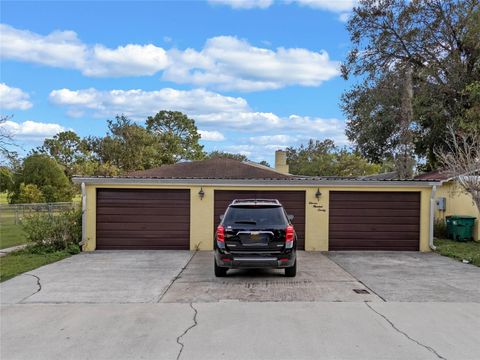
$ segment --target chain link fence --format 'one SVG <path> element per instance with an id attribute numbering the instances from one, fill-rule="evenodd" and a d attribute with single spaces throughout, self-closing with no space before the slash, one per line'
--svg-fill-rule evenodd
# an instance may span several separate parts
<path id="1" fill-rule="evenodd" d="M 23 219 L 35 214 L 45 214 L 54 215 L 63 212 L 79 208 L 82 205 L 78 202 L 59 202 L 57 203 L 43 203 L 21 204 L 0 204 L 0 224 L 4 225 L 8 224 L 13 225 L 19 225 Z"/>

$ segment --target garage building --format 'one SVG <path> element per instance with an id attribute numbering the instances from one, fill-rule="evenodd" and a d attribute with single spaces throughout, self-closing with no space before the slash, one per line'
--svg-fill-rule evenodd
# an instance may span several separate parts
<path id="1" fill-rule="evenodd" d="M 132 173 L 122 177 L 75 177 L 74 181 L 82 185 L 84 206 L 84 229 L 83 250 L 88 251 L 99 249 L 148 249 L 157 250 L 170 249 L 211 250 L 213 246 L 214 230 L 219 221 L 219 217 L 234 198 L 274 198 L 280 201 L 288 213 L 294 215 L 293 223 L 299 238 L 298 247 L 310 251 L 347 250 L 382 250 L 429 251 L 431 202 L 432 187 L 438 184 L 434 181 L 412 180 L 381 180 L 369 178 L 347 178 L 305 177 L 288 174 L 284 151 L 276 153 L 276 168 L 272 169 L 255 163 L 226 159 L 213 159 L 180 163 Z"/>

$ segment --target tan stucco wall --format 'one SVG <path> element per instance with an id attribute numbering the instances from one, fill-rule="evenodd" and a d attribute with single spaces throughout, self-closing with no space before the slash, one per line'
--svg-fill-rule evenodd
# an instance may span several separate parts
<path id="1" fill-rule="evenodd" d="M 83 251 L 94 251 L 96 246 L 96 231 L 95 227 L 96 219 L 96 188 L 146 188 L 165 189 L 169 188 L 182 189 L 190 189 L 191 199 L 190 210 L 190 249 L 209 250 L 213 249 L 214 225 L 214 190 L 300 190 L 305 191 L 305 201 L 306 205 L 305 214 L 305 250 L 310 251 L 328 251 L 328 240 L 329 224 L 328 217 L 329 191 L 417 191 L 421 193 L 420 238 L 420 251 L 429 251 L 428 241 L 429 237 L 429 220 L 431 188 L 399 187 L 346 187 L 289 186 L 205 186 L 187 185 L 183 186 L 175 184 L 174 185 L 87 185 L 86 242 L 83 246 Z M 198 193 L 201 187 L 206 195 L 201 200 Z M 318 188 L 322 194 L 318 202 L 315 196 Z"/>
<path id="2" fill-rule="evenodd" d="M 435 210 L 435 218 L 444 220 L 446 216 L 455 215 L 464 215 L 473 216 L 477 218 L 474 229 L 474 239 L 478 241 L 480 240 L 480 226 L 479 228 L 480 213 L 474 203 L 470 195 L 461 190 L 460 186 L 453 181 L 445 182 L 441 187 L 437 187 L 436 198 L 445 197 L 446 199 L 446 211 Z"/>

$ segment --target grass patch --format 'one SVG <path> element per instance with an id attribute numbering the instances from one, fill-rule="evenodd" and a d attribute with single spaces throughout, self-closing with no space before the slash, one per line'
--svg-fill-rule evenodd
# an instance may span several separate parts
<path id="1" fill-rule="evenodd" d="M 0 226 L 0 249 L 6 248 L 27 243 L 25 232 L 20 224 L 6 223 L 2 223 Z"/>
<path id="2" fill-rule="evenodd" d="M 447 256 L 459 260 L 468 260 L 470 263 L 480 267 L 480 242 L 471 241 L 461 242 L 451 240 L 443 239 L 434 239 L 434 244 L 437 248 L 436 252 L 444 256 Z"/>
<path id="3" fill-rule="evenodd" d="M 23 273 L 30 271 L 39 267 L 45 265 L 58 261 L 71 256 L 71 253 L 67 251 L 59 251 L 48 253 L 32 253 L 26 249 L 20 251 L 8 254 L 6 256 L 0 257 L 0 282 L 4 281 Z"/>

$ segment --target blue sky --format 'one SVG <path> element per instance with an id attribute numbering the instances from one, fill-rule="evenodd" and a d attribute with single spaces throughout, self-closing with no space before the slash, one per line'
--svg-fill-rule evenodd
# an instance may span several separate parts
<path id="1" fill-rule="evenodd" d="M 183 111 L 196 120 L 206 151 L 216 149 L 247 154 L 254 161 L 266 160 L 273 163 L 274 149 L 304 143 L 310 138 L 321 139 L 332 138 L 340 145 L 347 144 L 344 134 L 345 121 L 339 106 L 341 93 L 350 85 L 339 76 L 339 65 L 349 49 L 349 37 L 344 25 L 354 0 L 297 0 L 278 2 L 271 0 L 253 0 L 237 1 L 214 0 L 210 1 L 133 2 L 121 1 L 91 2 L 17 2 L 1 1 L 0 52 L 1 56 L 0 97 L 1 113 L 15 115 L 5 126 L 26 151 L 62 129 L 72 129 L 83 136 L 106 134 L 106 120 L 122 112 L 138 122 L 162 109 Z"/>

